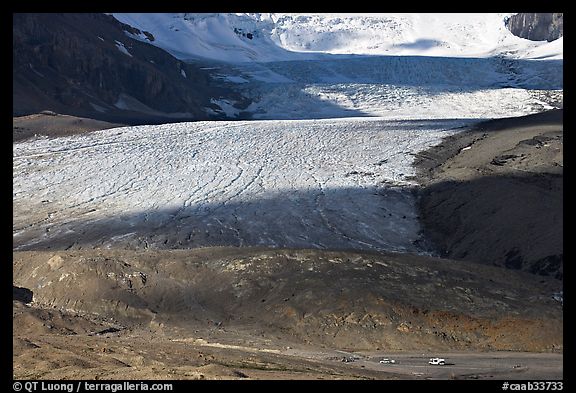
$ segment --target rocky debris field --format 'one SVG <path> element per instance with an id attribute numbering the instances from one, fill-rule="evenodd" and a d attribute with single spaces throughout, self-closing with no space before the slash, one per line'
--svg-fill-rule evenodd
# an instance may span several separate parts
<path id="1" fill-rule="evenodd" d="M 237 349 L 242 355 L 222 351 L 204 359 L 184 360 L 182 367 L 244 363 L 244 373 L 258 369 L 257 363 L 278 363 L 314 378 L 353 375 L 372 378 L 396 378 L 395 373 L 380 375 L 339 369 L 307 368 L 315 351 L 382 352 L 492 351 L 497 350 L 557 353 L 563 348 L 562 305 L 552 296 L 562 289 L 558 280 L 500 268 L 415 255 L 390 253 L 384 255 L 337 251 L 209 248 L 193 250 L 135 251 L 121 250 L 14 252 L 14 286 L 31 290 L 34 298 L 26 304 L 14 298 L 15 377 L 112 376 L 125 371 L 137 379 L 142 366 L 171 368 L 175 360 L 159 359 L 160 353 L 181 341 L 202 347 Z M 298 350 L 299 361 L 265 358 L 289 347 Z M 145 355 L 137 365 L 134 359 L 144 350 L 138 347 L 137 340 L 151 340 L 146 346 L 147 354 L 163 348 L 150 359 Z M 110 345 L 116 348 L 127 347 L 123 355 L 105 353 Z M 53 346 L 60 349 L 48 356 L 46 351 Z M 215 373 L 225 378 L 227 368 Z M 81 352 L 79 343 L 90 346 Z M 181 368 L 176 374 L 186 377 Z M 73 336 L 75 345 L 67 346 Z M 94 351 L 102 352 L 95 359 Z"/>

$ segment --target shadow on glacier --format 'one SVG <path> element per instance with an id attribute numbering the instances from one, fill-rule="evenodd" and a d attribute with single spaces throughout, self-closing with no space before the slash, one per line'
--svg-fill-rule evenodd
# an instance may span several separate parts
<path id="1" fill-rule="evenodd" d="M 505 87 L 541 90 L 557 90 L 563 88 L 563 59 L 545 59 L 533 60 L 496 57 L 479 58 L 475 57 L 409 56 L 353 55 L 328 55 L 320 60 L 302 60 L 269 62 L 256 64 L 263 70 L 269 70 L 271 74 L 280 77 L 268 79 L 268 83 L 344 84 L 349 83 L 384 84 L 419 87 L 434 91 L 442 92 L 448 90 L 472 91 L 484 89 L 497 89 Z M 232 67 L 249 76 L 254 72 L 255 64 L 237 64 Z M 427 43 L 414 43 L 414 45 L 424 45 Z"/>
<path id="2" fill-rule="evenodd" d="M 562 175 L 544 176 L 537 174 L 519 173 L 514 175 L 492 175 L 465 181 L 444 181 L 424 187 L 396 187 L 384 184 L 380 187 L 281 192 L 266 196 L 231 202 L 208 202 L 186 207 L 141 211 L 88 220 L 70 218 L 67 222 L 50 224 L 50 231 L 34 238 L 34 234 L 13 238 L 14 250 L 72 250 L 97 248 L 142 249 L 186 249 L 215 246 L 345 250 L 376 252 L 411 252 L 491 264 L 562 278 L 563 274 L 563 234 Z M 351 174 L 355 176 L 370 176 L 366 173 Z"/>
<path id="3" fill-rule="evenodd" d="M 215 246 L 291 248 L 303 248 L 380 251 L 424 251 L 429 248 L 422 239 L 417 215 L 415 189 L 410 187 L 397 187 L 383 184 L 379 187 L 330 189 L 303 191 L 299 190 L 287 191 L 243 199 L 239 198 L 229 202 L 219 201 L 200 203 L 191 206 L 134 212 L 87 220 L 71 218 L 65 222 L 50 224 L 50 233 L 42 233 L 39 239 L 14 238 L 13 247 L 19 250 L 73 249 L 103 247 L 138 249 L 182 249 Z M 352 172 L 348 176 L 370 176 L 369 173 Z"/>
<path id="4" fill-rule="evenodd" d="M 246 83 L 227 85 L 253 101 L 252 105 L 238 114 L 237 119 L 320 119 L 342 117 L 371 117 L 376 115 L 367 108 L 377 107 L 382 104 L 392 112 L 402 109 L 411 102 L 418 102 L 418 96 L 431 98 L 448 94 L 456 95 L 488 90 L 518 89 L 537 90 L 563 90 L 563 60 L 544 59 L 538 60 L 514 59 L 499 57 L 480 58 L 417 56 L 330 55 L 325 54 L 320 59 L 300 60 L 254 63 L 220 64 L 219 72 L 231 76 L 242 78 Z M 374 102 L 365 108 L 356 107 L 357 102 Z M 340 100 L 347 104 L 339 104 Z"/>
<path id="5" fill-rule="evenodd" d="M 442 41 L 431 39 L 422 39 L 422 38 L 415 41 L 407 43 L 397 44 L 393 46 L 396 48 L 413 49 L 417 49 L 424 50 L 433 48 L 441 45 Z"/>

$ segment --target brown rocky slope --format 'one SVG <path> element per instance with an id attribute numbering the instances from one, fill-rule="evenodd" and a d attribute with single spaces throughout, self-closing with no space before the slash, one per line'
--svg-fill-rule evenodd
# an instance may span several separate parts
<path id="1" fill-rule="evenodd" d="M 195 329 L 213 326 L 254 336 L 279 337 L 290 341 L 342 349 L 384 348 L 389 350 L 430 349 L 551 351 L 562 347 L 562 306 L 551 296 L 561 288 L 560 281 L 495 267 L 407 254 L 379 255 L 341 252 L 212 248 L 192 250 L 138 251 L 104 250 L 57 252 L 14 252 L 14 285 L 32 290 L 34 305 L 112 320 L 119 325 L 143 328 L 174 337 L 190 335 Z"/>

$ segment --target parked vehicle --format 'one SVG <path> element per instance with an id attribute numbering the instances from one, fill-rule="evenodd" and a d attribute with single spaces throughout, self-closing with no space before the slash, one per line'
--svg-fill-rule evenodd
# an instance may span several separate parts
<path id="1" fill-rule="evenodd" d="M 428 363 L 431 365 L 445 365 L 445 359 L 439 358 L 431 358 Z"/>

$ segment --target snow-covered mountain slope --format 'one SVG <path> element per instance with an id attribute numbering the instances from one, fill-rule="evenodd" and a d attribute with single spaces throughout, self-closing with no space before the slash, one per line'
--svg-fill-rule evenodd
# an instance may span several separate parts
<path id="1" fill-rule="evenodd" d="M 505 26 L 505 19 L 509 14 L 181 14 L 113 14 L 117 19 L 142 31 L 140 35 L 132 37 L 163 48 L 181 59 L 204 65 L 211 71 L 215 80 L 230 83 L 252 103 L 248 107 L 237 104 L 233 101 L 216 97 L 211 102 L 221 110 L 206 109 L 207 115 L 225 115 L 230 118 L 291 119 L 374 116 L 396 119 L 409 118 L 478 118 L 515 116 L 550 108 L 543 95 L 533 92 L 546 90 L 548 95 L 561 97 L 563 85 L 563 40 L 536 42 L 514 36 Z"/>
<path id="2" fill-rule="evenodd" d="M 505 18 L 513 14 L 494 14 L 490 13 L 472 14 L 306 14 L 153 14 L 113 13 L 114 17 L 122 22 L 153 35 L 153 41 L 144 33 L 133 37 L 163 48 L 182 60 L 202 58 L 232 62 L 256 61 L 261 62 L 326 58 L 326 54 L 341 55 L 402 55 L 464 57 L 486 57 L 502 55 L 514 58 L 561 59 L 563 55 L 562 39 L 550 43 L 531 41 L 514 36 L 505 26 Z"/>

